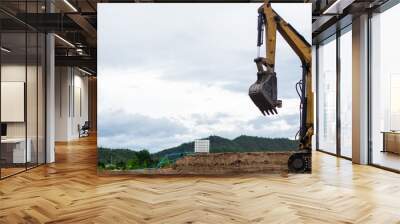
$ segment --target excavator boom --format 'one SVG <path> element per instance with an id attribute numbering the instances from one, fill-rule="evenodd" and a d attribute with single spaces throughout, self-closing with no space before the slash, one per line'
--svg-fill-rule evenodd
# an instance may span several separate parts
<path id="1" fill-rule="evenodd" d="M 303 73 L 301 79 L 296 87 L 300 97 L 300 110 L 301 116 L 299 136 L 300 142 L 300 150 L 311 151 L 311 138 L 313 134 L 313 100 L 311 68 L 311 45 L 306 41 L 304 37 L 300 34 L 278 14 L 272 9 L 268 0 L 258 9 L 258 29 L 257 46 L 260 47 L 263 43 L 263 32 L 265 36 L 266 57 L 259 56 L 254 60 L 257 67 L 257 80 L 249 89 L 249 96 L 262 113 L 264 115 L 277 114 L 278 110 L 282 105 L 282 101 L 278 100 L 277 79 L 275 71 L 276 32 L 278 31 L 300 59 L 302 63 Z"/>

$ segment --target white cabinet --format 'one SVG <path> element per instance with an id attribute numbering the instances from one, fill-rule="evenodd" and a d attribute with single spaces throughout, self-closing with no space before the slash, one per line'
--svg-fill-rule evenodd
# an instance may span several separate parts
<path id="1" fill-rule="evenodd" d="M 27 142 L 26 152 L 25 149 L 25 138 L 8 138 L 10 139 L 5 139 L 1 140 L 1 144 L 5 144 L 12 145 L 13 151 L 12 156 L 13 158 L 12 162 L 15 163 L 20 163 L 31 162 L 32 158 L 31 147 L 32 147 L 32 143 L 31 139 L 28 138 L 26 142 Z"/>

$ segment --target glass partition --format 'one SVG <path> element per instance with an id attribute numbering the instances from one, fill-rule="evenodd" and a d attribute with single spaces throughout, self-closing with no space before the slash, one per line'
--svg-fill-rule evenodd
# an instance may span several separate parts
<path id="1" fill-rule="evenodd" d="M 27 69 L 26 62 L 27 58 L 26 37 L 26 32 L 17 32 L 13 33 L 1 33 L 1 40 L 2 51 L 1 62 L 1 105 L 0 109 L 1 113 L 1 145 L 0 143 L 2 167 L 1 174 L 3 178 L 25 170 L 27 162 L 31 162 L 31 152 L 26 140 L 26 100 L 26 81 Z"/>
<path id="2" fill-rule="evenodd" d="M 372 149 L 371 162 L 376 165 L 396 170 L 400 170 L 400 105 L 398 97 L 400 94 L 400 72 L 398 54 L 400 51 L 400 45 L 398 41 L 400 38 L 400 34 L 397 29 L 393 29 L 393 27 L 398 27 L 398 21 L 400 21 L 400 5 L 397 5 L 392 8 L 379 14 L 374 15 L 371 20 L 372 38 L 371 55 L 372 59 L 371 88 L 370 108 L 371 132 Z"/>
<path id="3" fill-rule="evenodd" d="M 323 91 L 318 91 L 318 104 L 319 108 L 318 113 L 318 143 L 319 141 L 318 149 L 327 152 L 336 154 L 336 36 L 333 36 L 323 43 L 319 45 L 318 52 L 318 89 Z"/>
<path id="4" fill-rule="evenodd" d="M 46 54 L 45 49 L 46 40 L 44 34 L 32 27 L 26 24 L 0 12 L 0 44 L 1 50 L 0 65 L 1 69 L 0 78 L 0 96 L 1 143 L 0 146 L 0 177 L 1 179 L 36 166 L 45 163 L 45 63 Z M 18 13 L 39 13 L 43 12 L 44 1 L 36 1 L 27 3 L 20 1 L 16 9 Z M 14 5 L 1 2 L 0 6 L 8 7 Z"/>

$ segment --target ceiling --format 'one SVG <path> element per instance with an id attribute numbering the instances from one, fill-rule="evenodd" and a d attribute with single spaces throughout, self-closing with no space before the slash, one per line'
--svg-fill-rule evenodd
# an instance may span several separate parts
<path id="1" fill-rule="evenodd" d="M 151 2 L 159 3 L 178 2 L 264 2 L 261 0 L 250 1 L 242 0 L 233 0 L 229 1 L 219 0 L 195 0 L 191 1 L 177 0 L 47 0 L 47 5 L 45 0 L 1 0 L 0 5 L 0 19 L 3 32 L 18 32 L 27 28 L 41 32 L 55 32 L 58 36 L 56 39 L 56 65 L 67 65 L 84 67 L 96 73 L 97 41 L 97 3 L 128 3 Z M 349 15 L 354 15 L 367 9 L 383 4 L 386 0 L 281 0 L 271 0 L 271 2 L 289 3 L 298 3 L 307 2 L 312 3 L 313 13 L 313 39 L 322 35 L 339 20 Z"/>

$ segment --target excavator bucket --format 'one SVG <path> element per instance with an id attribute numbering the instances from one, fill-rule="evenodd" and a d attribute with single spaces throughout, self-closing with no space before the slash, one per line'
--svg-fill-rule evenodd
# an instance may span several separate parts
<path id="1" fill-rule="evenodd" d="M 277 107 L 281 107 L 282 101 L 277 99 L 277 80 L 275 72 L 259 71 L 257 74 L 257 81 L 249 87 L 249 95 L 255 105 L 259 108 L 263 115 L 277 114 Z"/>

